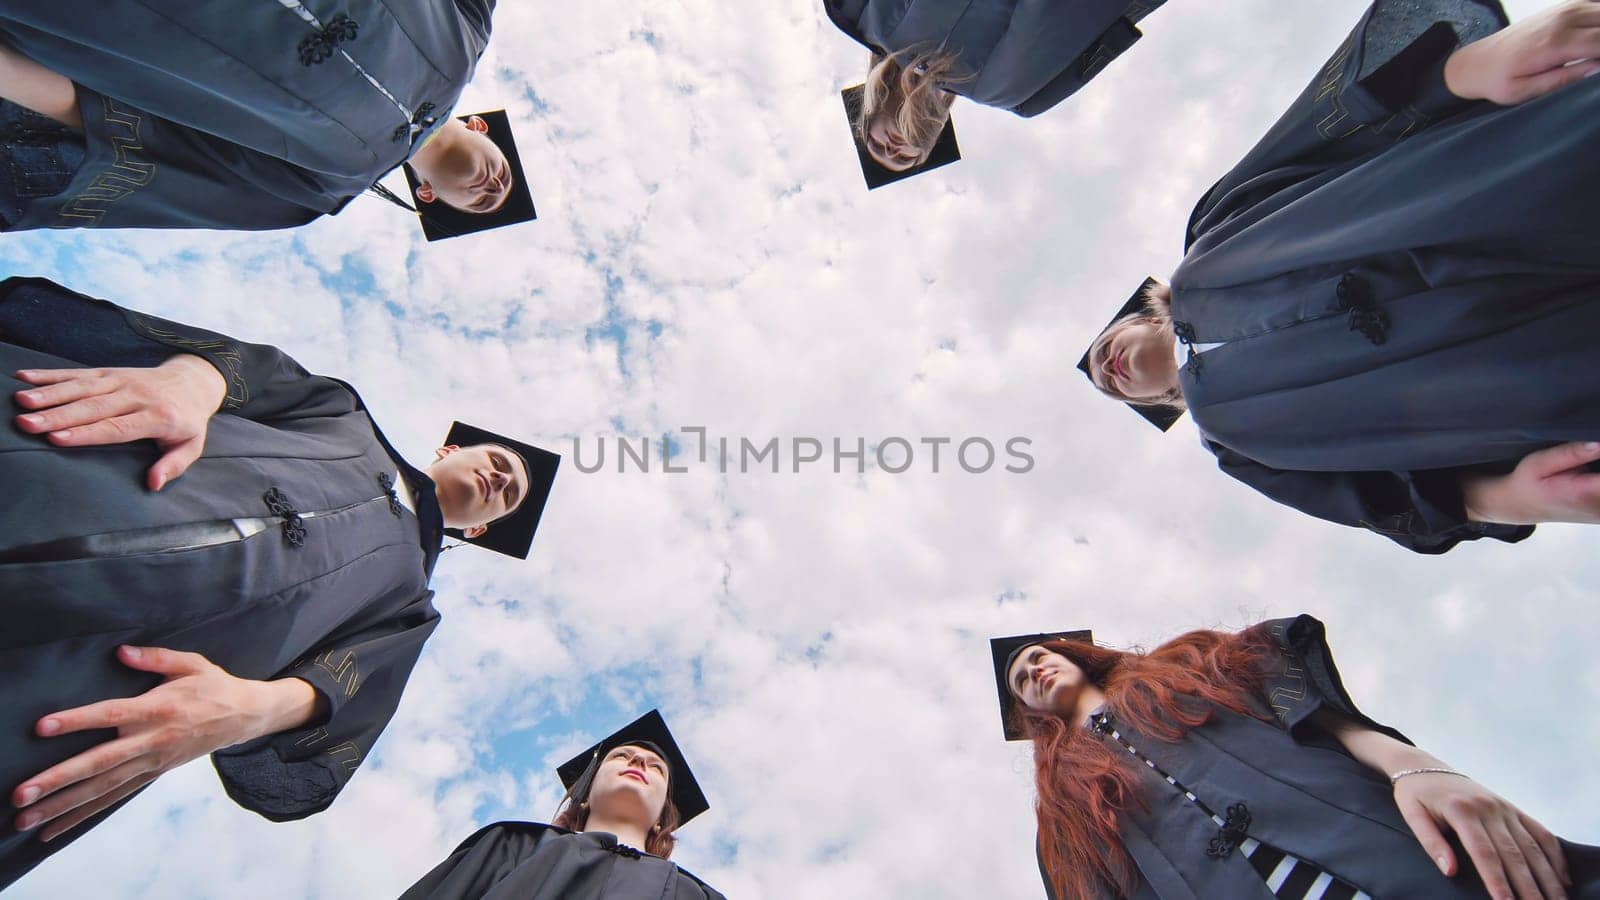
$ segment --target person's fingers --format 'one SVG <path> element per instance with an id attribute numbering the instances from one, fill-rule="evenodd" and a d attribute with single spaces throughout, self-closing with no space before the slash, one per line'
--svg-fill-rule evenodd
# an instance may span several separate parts
<path id="1" fill-rule="evenodd" d="M 150 771 L 154 765 L 150 758 L 142 754 L 118 765 L 113 768 L 77 782 L 51 795 L 20 813 L 13 821 L 17 831 L 31 830 L 116 791 L 129 781 Z"/>
<path id="2" fill-rule="evenodd" d="M 1504 821 L 1504 826 L 1526 860 L 1528 867 L 1540 893 L 1529 895 L 1535 898 L 1543 897 L 1552 900 L 1565 900 L 1564 881 L 1556 870 L 1552 860 L 1548 858 L 1545 850 L 1527 830 L 1518 816 L 1508 814 Z"/>
<path id="3" fill-rule="evenodd" d="M 140 697 L 131 697 L 106 700 L 52 713 L 40 718 L 35 724 L 35 733 L 41 737 L 51 737 L 88 730 L 108 728 L 120 728 L 143 720 L 148 716 Z"/>
<path id="4" fill-rule="evenodd" d="M 1570 442 L 1530 453 L 1523 459 L 1522 464 L 1527 465 L 1532 475 L 1543 478 L 1576 468 L 1600 459 L 1600 442 Z"/>
<path id="5" fill-rule="evenodd" d="M 1517 81 L 1517 90 L 1521 100 L 1528 100 L 1550 93 L 1574 83 L 1600 70 L 1600 63 L 1591 60 L 1570 65 L 1562 65 L 1546 71 L 1523 77 Z"/>
<path id="6" fill-rule="evenodd" d="M 70 377 L 40 383 L 33 387 L 15 392 L 14 397 L 20 407 L 30 410 L 46 409 L 112 390 L 114 386 L 113 382 L 93 371 L 79 370 L 52 370 L 47 374 L 58 375 L 62 372 L 78 373 Z"/>
<path id="7" fill-rule="evenodd" d="M 1473 804 L 1462 803 L 1452 805 L 1445 813 L 1446 822 L 1455 833 L 1478 872 L 1484 886 L 1495 900 L 1514 900 L 1514 893 L 1494 841 L 1488 833 Z"/>
<path id="8" fill-rule="evenodd" d="M 1489 836 L 1502 870 L 1510 884 L 1517 900 L 1544 900 L 1544 895 L 1534 874 L 1531 861 L 1522 847 L 1510 832 L 1505 818 L 1500 815 L 1494 815 L 1484 820 L 1484 827 Z"/>
<path id="9" fill-rule="evenodd" d="M 131 407 L 85 424 L 63 427 L 51 431 L 49 435 L 51 442 L 59 446 L 94 446 L 126 443 L 147 439 L 161 439 L 169 437 L 166 423 L 148 410 Z M 101 398 L 94 398 L 81 403 L 90 403 Z"/>
<path id="10" fill-rule="evenodd" d="M 14 373 L 17 379 L 36 386 L 53 384 L 58 382 L 76 379 L 98 377 L 104 374 L 103 370 L 97 369 L 71 368 L 56 369 L 20 370 Z"/>
<path id="11" fill-rule="evenodd" d="M 1449 877 L 1456 873 L 1456 863 L 1455 854 L 1447 840 L 1440 830 L 1431 813 L 1419 803 L 1412 801 L 1402 801 L 1398 805 L 1403 818 L 1424 850 L 1434 861 L 1444 875 Z"/>
<path id="12" fill-rule="evenodd" d="M 122 391 L 90 396 L 60 406 L 19 415 L 17 421 L 23 430 L 33 433 L 51 433 L 53 437 L 72 440 L 69 430 L 88 427 L 116 417 L 125 417 L 137 410 L 139 405 Z M 153 435 L 132 433 L 126 431 L 133 423 L 121 423 L 113 433 L 123 434 L 119 441 L 100 440 L 100 444 L 132 440 Z"/>
<path id="13" fill-rule="evenodd" d="M 46 842 L 74 828 L 154 781 L 162 773 L 158 772 L 148 772 L 130 780 L 112 792 L 74 810 L 69 814 L 52 823 L 40 833 L 40 840 Z"/>
<path id="14" fill-rule="evenodd" d="M 118 655 L 124 665 L 139 670 L 173 676 L 199 674 L 211 665 L 202 654 L 159 648 L 124 645 L 119 648 Z"/>
<path id="15" fill-rule="evenodd" d="M 1518 812 L 1518 819 L 1522 826 L 1542 849 L 1546 857 L 1554 867 L 1563 884 L 1571 886 L 1572 879 L 1563 848 L 1559 839 L 1540 823 L 1525 814 Z M 1600 4 L 1600 0 L 1585 0 L 1589 2 Z"/>
<path id="16" fill-rule="evenodd" d="M 203 438 L 191 438 L 172 447 L 150 469 L 148 475 L 148 484 L 151 491 L 159 491 L 167 484 L 179 477 L 201 456 L 204 446 Z"/>
<path id="17" fill-rule="evenodd" d="M 117 738 L 101 744 L 68 759 L 42 772 L 20 785 L 12 794 L 13 805 L 20 809 L 28 807 L 78 783 L 110 771 L 141 755 L 145 740 L 137 738 Z"/>

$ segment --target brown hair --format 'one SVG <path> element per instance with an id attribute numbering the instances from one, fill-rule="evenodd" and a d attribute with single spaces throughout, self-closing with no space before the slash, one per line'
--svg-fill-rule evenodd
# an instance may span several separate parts
<path id="1" fill-rule="evenodd" d="M 665 757 L 651 745 L 621 743 L 598 755 L 574 786 L 574 792 L 568 793 L 550 824 L 575 832 L 582 832 L 585 828 L 590 810 L 588 800 L 599 761 L 619 746 L 641 746 Z M 647 836 L 644 851 L 661 859 L 669 859 L 676 845 L 675 829 L 680 825 L 680 815 L 671 798 L 671 773 L 669 764 L 667 793 L 661 814 Z"/>
<path id="2" fill-rule="evenodd" d="M 855 124 L 859 138 L 876 160 L 881 158 L 869 133 L 870 120 L 881 110 L 891 109 L 895 128 L 909 145 L 922 149 L 921 157 L 913 166 L 924 161 L 948 119 L 952 96 L 939 86 L 942 81 L 948 81 L 956 59 L 956 54 L 937 50 L 906 51 L 885 56 L 874 55 L 865 82 L 859 114 Z"/>
<path id="3" fill-rule="evenodd" d="M 1032 710 L 1018 703 L 1017 722 L 1033 743 L 1037 798 L 1036 806 L 1041 864 L 1056 893 L 1063 898 L 1089 897 L 1109 886 L 1130 897 L 1137 885 L 1137 872 L 1119 838 L 1120 819 L 1131 810 L 1148 808 L 1140 792 L 1140 775 L 1127 754 L 1114 749 L 1098 736 L 1056 714 Z M 1270 638 L 1258 627 L 1236 634 L 1202 630 L 1186 633 L 1146 654 L 1105 648 L 1081 641 L 1046 640 L 1042 646 L 1069 659 L 1083 671 L 1087 679 L 1105 692 L 1109 711 L 1129 727 L 1156 740 L 1174 742 L 1211 719 L 1217 707 L 1263 719 L 1270 717 L 1254 701 L 1262 693 L 1262 664 L 1271 651 Z"/>
<path id="4" fill-rule="evenodd" d="M 1157 327 L 1169 335 L 1173 334 L 1171 310 L 1171 291 L 1168 285 L 1155 280 L 1145 291 L 1143 308 L 1120 318 L 1108 325 L 1091 343 L 1088 353 L 1091 383 L 1102 393 L 1122 402 L 1140 406 L 1165 406 L 1182 410 L 1187 408 L 1181 388 L 1176 384 L 1164 393 L 1153 397 L 1133 398 L 1125 396 L 1100 379 L 1095 377 L 1103 350 L 1113 337 L 1123 329 L 1142 319 L 1153 320 Z"/>

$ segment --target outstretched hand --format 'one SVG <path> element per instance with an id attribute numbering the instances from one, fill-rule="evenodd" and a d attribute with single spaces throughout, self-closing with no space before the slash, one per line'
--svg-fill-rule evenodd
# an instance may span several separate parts
<path id="1" fill-rule="evenodd" d="M 1499 476 L 1467 476 L 1461 483 L 1466 516 L 1473 521 L 1520 525 L 1553 522 L 1600 524 L 1600 474 L 1586 469 L 1587 465 L 1600 460 L 1600 442 L 1570 442 L 1530 453 L 1520 461 L 1512 472 Z"/>
<path id="2" fill-rule="evenodd" d="M 136 697 L 104 701 L 50 714 L 35 722 L 35 733 L 46 738 L 94 729 L 116 729 L 118 736 L 62 762 L 18 785 L 11 795 L 12 804 L 22 811 L 13 822 L 19 832 L 42 827 L 40 840 L 51 840 L 139 790 L 170 769 L 224 747 L 306 724 L 316 712 L 316 692 L 298 677 L 262 682 L 234 677 L 198 653 L 126 646 L 119 648 L 118 659 L 128 667 L 167 676 L 163 683 Z"/>
<path id="3" fill-rule="evenodd" d="M 1562 88 L 1600 70 L 1600 0 L 1568 0 L 1455 51 L 1446 62 L 1444 76 L 1447 88 L 1457 96 L 1471 100 L 1488 100 L 1503 105 L 1516 105 Z"/>
<path id="4" fill-rule="evenodd" d="M 1460 864 L 1442 829 L 1450 830 L 1462 844 L 1493 900 L 1566 900 L 1566 889 L 1572 882 L 1560 843 L 1548 830 L 1508 802 L 1468 778 L 1453 774 L 1423 773 L 1400 778 L 1395 784 L 1395 798 L 1401 813 L 1422 846 L 1446 876 L 1455 876 Z"/>
<path id="5" fill-rule="evenodd" d="M 220 407 L 226 392 L 226 381 L 212 365 L 196 355 L 180 354 L 153 368 L 118 368 L 22 370 L 15 377 L 33 386 L 15 393 L 16 404 L 29 411 L 16 417 L 17 426 L 27 433 L 46 434 L 55 445 L 71 447 L 121 443 L 153 439 L 164 454 L 147 472 L 147 485 L 157 491 L 182 474 L 202 454 L 209 419 Z"/>

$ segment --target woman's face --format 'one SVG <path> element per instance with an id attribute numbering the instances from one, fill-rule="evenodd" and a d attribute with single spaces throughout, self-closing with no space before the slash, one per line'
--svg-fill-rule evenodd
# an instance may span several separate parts
<path id="1" fill-rule="evenodd" d="M 1089 363 L 1091 377 L 1095 384 L 1103 390 L 1129 400 L 1153 399 L 1169 392 L 1178 385 L 1178 368 L 1174 353 L 1174 338 L 1153 319 L 1142 317 L 1120 322 L 1113 326 L 1107 339 L 1100 342 Z"/>
<path id="2" fill-rule="evenodd" d="M 902 135 L 895 121 L 895 114 L 899 104 L 892 99 L 876 111 L 867 124 L 865 143 L 869 153 L 879 165 L 893 172 L 902 172 L 918 165 L 925 161 L 940 133 L 938 129 L 931 130 L 931 137 L 921 145 L 914 144 Z"/>
<path id="3" fill-rule="evenodd" d="M 429 203 L 436 201 L 469 213 L 491 213 L 503 206 L 512 189 L 511 168 L 502 151 L 487 135 L 488 124 L 480 117 L 472 116 L 464 123 L 454 119 L 445 126 L 453 134 L 437 136 L 446 139 L 439 152 L 430 156 L 426 169 L 417 173 L 421 179 L 417 192 L 418 198 Z"/>
<path id="4" fill-rule="evenodd" d="M 1081 691 L 1087 683 L 1086 675 L 1074 662 L 1042 645 L 1031 645 L 1018 654 L 1007 674 L 1009 688 L 1014 696 L 1030 709 L 1061 715 L 1071 715 Z"/>
<path id="5" fill-rule="evenodd" d="M 588 801 L 591 814 L 599 811 L 604 816 L 638 823 L 641 828 L 648 830 L 659 821 L 663 813 L 668 794 L 668 766 L 659 755 L 647 748 L 625 744 L 613 749 L 604 756 L 597 770 Z"/>

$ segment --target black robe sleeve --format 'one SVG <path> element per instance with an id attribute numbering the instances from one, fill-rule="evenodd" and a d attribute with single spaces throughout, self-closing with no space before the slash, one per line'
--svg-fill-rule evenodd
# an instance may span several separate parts
<path id="1" fill-rule="evenodd" d="M 1318 72 L 1296 101 L 1240 162 L 1204 196 L 1191 217 L 1187 244 L 1191 244 L 1234 211 L 1249 207 L 1260 194 L 1282 189 L 1284 178 L 1309 177 L 1332 166 L 1384 148 L 1471 104 L 1448 91 L 1443 78 L 1444 63 L 1455 49 L 1503 28 L 1510 21 L 1498 0 L 1375 0 L 1352 32 Z"/>
<path id="2" fill-rule="evenodd" d="M 226 395 L 219 411 L 262 422 L 341 415 L 358 409 L 358 401 L 350 391 L 335 380 L 311 374 L 276 347 L 243 342 L 209 331 L 128 310 L 107 301 L 90 298 L 42 278 L 10 278 L 0 283 L 0 336 L 10 343 L 73 360 L 86 367 L 153 366 L 180 352 L 200 356 L 213 365 L 226 380 Z"/>
<path id="3" fill-rule="evenodd" d="M 1339 472 L 1278 470 L 1257 462 L 1210 440 L 1205 444 L 1217 457 L 1222 471 L 1277 502 L 1333 523 L 1364 528 L 1386 537 L 1414 552 L 1431 555 L 1444 553 L 1462 541 L 1488 537 L 1512 544 L 1533 534 L 1534 527 L 1475 522 L 1466 519 L 1457 474 L 1449 470 L 1421 472 Z"/>
<path id="4" fill-rule="evenodd" d="M 298 819 L 327 809 L 367 755 L 393 715 L 423 645 L 440 618 L 431 603 L 432 592 L 426 592 L 403 606 L 400 612 L 363 629 L 329 641 L 275 677 L 300 677 L 315 689 L 326 715 L 296 730 L 277 733 L 213 753 L 212 761 L 228 795 L 238 804 L 276 822 Z M 410 591 L 403 582 L 396 590 Z"/>
<path id="5" fill-rule="evenodd" d="M 1263 694 L 1278 722 L 1296 738 L 1304 739 L 1321 732 L 1308 721 L 1315 712 L 1325 709 L 1409 744 L 1413 743 L 1397 730 L 1373 720 L 1359 710 L 1345 688 L 1326 641 L 1325 625 L 1316 618 L 1303 614 L 1291 619 L 1268 620 L 1257 626 L 1277 653 L 1269 657 L 1264 669 Z"/>

